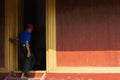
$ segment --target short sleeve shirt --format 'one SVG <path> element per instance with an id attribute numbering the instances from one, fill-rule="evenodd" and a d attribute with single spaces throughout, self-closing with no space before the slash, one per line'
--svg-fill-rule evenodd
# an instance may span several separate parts
<path id="1" fill-rule="evenodd" d="M 29 32 L 23 31 L 25 32 L 21 32 L 18 36 L 20 44 L 20 45 L 24 45 L 26 42 L 26 41 L 30 42 L 31 38 L 31 36 Z"/>

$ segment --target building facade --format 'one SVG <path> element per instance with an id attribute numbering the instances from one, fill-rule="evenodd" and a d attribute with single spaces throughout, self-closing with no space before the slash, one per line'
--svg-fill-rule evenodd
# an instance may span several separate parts
<path id="1" fill-rule="evenodd" d="M 119 25 L 120 17 L 120 1 L 110 0 L 55 0 L 46 0 L 46 70 L 44 71 L 30 71 L 30 76 L 34 75 L 36 77 L 40 76 L 40 75 L 46 71 L 47 73 L 47 79 L 50 80 L 119 80 L 120 72 L 120 36 L 119 38 L 120 30 L 120 23 Z M 0 44 L 1 51 L 0 62 L 0 77 L 5 74 L 5 76 L 11 71 L 13 71 L 19 75 L 20 71 L 18 71 L 18 46 L 13 44 L 9 42 L 9 38 L 17 36 L 19 28 L 19 26 L 23 26 L 20 12 L 21 13 L 22 11 L 20 7 L 22 7 L 22 0 L 0 0 L 1 1 L 0 5 L 1 13 L 1 19 L 0 26 L 1 24 L 0 30 L 1 34 L 0 39 L 1 39 Z"/>

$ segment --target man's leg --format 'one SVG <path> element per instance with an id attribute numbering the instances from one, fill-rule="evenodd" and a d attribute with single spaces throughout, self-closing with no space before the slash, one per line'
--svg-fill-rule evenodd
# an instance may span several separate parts
<path id="1" fill-rule="evenodd" d="M 26 55 L 26 48 L 25 48 L 21 46 L 20 48 L 19 59 L 19 63 L 20 61 L 19 65 L 20 63 L 19 68 L 21 65 L 21 69 L 19 69 L 23 71 L 22 72 L 21 78 L 24 78 L 25 77 L 24 68 L 25 61 Z"/>
<path id="2" fill-rule="evenodd" d="M 24 72 L 27 73 L 28 73 L 28 72 L 30 69 L 31 62 L 31 58 L 26 57 L 24 65 Z"/>
<path id="3" fill-rule="evenodd" d="M 26 73 L 28 73 L 30 69 L 31 58 L 26 57 L 24 61 L 24 65 L 23 70 L 21 77 L 22 78 L 24 78 Z"/>
<path id="4" fill-rule="evenodd" d="M 25 74 L 26 73 L 22 72 L 21 78 L 25 78 Z"/>

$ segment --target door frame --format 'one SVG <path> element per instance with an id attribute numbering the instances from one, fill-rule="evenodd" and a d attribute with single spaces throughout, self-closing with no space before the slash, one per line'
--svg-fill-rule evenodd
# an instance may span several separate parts
<path id="1" fill-rule="evenodd" d="M 16 59 L 15 56 L 17 54 L 13 55 L 14 52 L 15 54 L 17 50 L 17 45 L 13 44 L 9 41 L 9 38 L 15 37 L 18 29 L 16 28 L 19 28 L 15 26 L 18 26 L 18 17 L 17 13 L 18 15 L 17 9 L 18 7 L 17 6 L 18 0 L 4 0 L 5 2 L 4 1 L 5 6 L 4 4 L 5 8 L 4 7 L 5 15 L 5 38 L 4 36 L 5 40 L 5 45 L 4 49 L 5 55 L 4 61 L 5 65 L 3 68 L 0 68 L 0 72 L 7 72 L 14 69 L 15 68 L 14 65 L 15 64 L 17 63 L 14 63 L 15 59 Z M 15 49 L 14 47 L 15 45 Z"/>

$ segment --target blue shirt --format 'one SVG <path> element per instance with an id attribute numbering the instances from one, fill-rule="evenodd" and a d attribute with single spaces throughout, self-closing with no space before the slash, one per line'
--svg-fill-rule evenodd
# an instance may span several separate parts
<path id="1" fill-rule="evenodd" d="M 22 32 L 18 35 L 18 36 L 20 44 L 20 45 L 24 45 L 26 42 L 26 41 L 30 42 L 31 38 L 31 36 L 29 32 L 24 31 Z"/>

